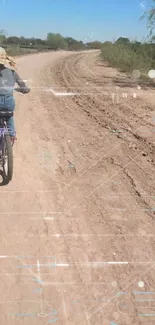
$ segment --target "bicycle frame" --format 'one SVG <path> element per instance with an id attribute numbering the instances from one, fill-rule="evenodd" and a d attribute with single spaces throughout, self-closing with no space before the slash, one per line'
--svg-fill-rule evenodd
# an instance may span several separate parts
<path id="1" fill-rule="evenodd" d="M 0 119 L 0 152 L 2 152 L 3 144 L 4 142 L 4 138 L 5 134 L 9 134 L 7 127 L 6 121 L 3 117 L 1 118 Z"/>

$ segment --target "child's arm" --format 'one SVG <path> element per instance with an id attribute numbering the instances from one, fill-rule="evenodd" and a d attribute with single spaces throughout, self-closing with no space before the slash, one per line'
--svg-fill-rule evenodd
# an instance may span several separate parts
<path id="1" fill-rule="evenodd" d="M 19 90 L 21 92 L 24 94 L 29 93 L 30 92 L 30 88 L 27 87 L 25 83 L 19 76 L 16 72 L 14 72 L 15 80 L 15 81 L 19 86 L 20 87 Z"/>

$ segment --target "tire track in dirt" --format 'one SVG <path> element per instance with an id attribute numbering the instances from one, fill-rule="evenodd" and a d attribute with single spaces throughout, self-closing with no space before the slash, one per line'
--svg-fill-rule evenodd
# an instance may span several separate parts
<path id="1" fill-rule="evenodd" d="M 84 56 L 85 55 L 80 54 L 77 60 L 73 54 L 72 59 L 67 58 L 63 66 L 59 66 L 60 70 L 56 72 L 64 71 L 60 82 L 66 87 L 70 89 L 76 89 L 80 88 L 85 95 L 80 97 L 76 98 L 76 103 L 84 109 L 87 107 L 86 112 L 99 123 L 98 124 L 108 128 L 109 130 L 116 129 L 120 129 L 125 132 L 119 135 L 122 139 L 126 139 L 126 134 L 128 142 L 137 140 L 135 138 L 141 139 L 142 144 L 143 148 L 149 145 L 154 153 L 154 146 L 153 141 L 149 142 L 145 135 L 145 131 L 142 137 L 139 133 L 142 127 L 145 127 L 146 130 L 150 128 L 154 131 L 154 124 L 145 119 L 146 109 L 148 112 L 149 107 L 141 101 L 139 97 L 135 100 L 131 95 L 130 98 L 126 99 L 121 98 L 121 93 L 125 93 L 122 87 L 118 92 L 118 88 L 116 91 L 117 84 L 119 84 L 119 78 L 116 85 L 117 76 L 116 73 L 112 76 L 110 82 L 108 79 L 109 84 L 107 85 L 106 77 L 104 77 L 104 69 L 108 71 L 109 68 L 102 66 L 101 76 L 95 72 L 91 77 L 88 74 L 84 76 L 85 80 L 91 80 L 90 85 L 91 83 L 89 96 L 87 96 L 87 89 L 86 92 L 84 86 L 88 87 L 81 82 L 82 78 L 81 76 L 87 70 L 80 66 L 79 61 L 83 59 L 86 67 L 86 62 L 90 64 Z M 115 99 L 117 100 L 116 94 L 119 96 L 119 103 L 115 102 L 112 106 L 112 96 L 115 92 Z M 102 84 L 100 80 L 101 86 L 97 86 L 98 79 L 101 79 L 102 75 Z M 130 87 L 130 94 L 135 93 L 136 86 L 133 90 Z M 95 65 L 92 59 L 91 61 L 91 66 Z M 72 73 L 70 73 L 70 69 L 72 69 Z M 153 136 L 151 140 L 155 140 Z M 129 81 L 129 87 L 131 82 Z M 137 114 L 138 111 L 141 114 Z"/>
<path id="2" fill-rule="evenodd" d="M 131 153 L 131 150 L 128 150 L 128 148 L 134 148 L 139 154 L 143 150 L 148 162 L 153 163 L 152 170 L 154 173 L 154 142 L 152 143 L 151 139 L 146 139 L 145 136 L 146 135 L 140 136 L 134 133 L 131 127 L 136 124 L 136 130 L 140 129 L 141 125 L 134 121 L 137 116 L 134 112 L 135 110 L 135 102 L 131 101 L 130 104 L 130 112 L 132 107 L 133 115 L 132 113 L 130 119 L 133 125 L 127 126 L 125 129 L 124 125 L 122 126 L 124 118 L 126 123 L 129 123 L 129 119 L 130 118 L 126 119 L 126 110 L 122 115 L 120 120 L 118 120 L 117 115 L 112 104 L 109 100 L 104 102 L 104 104 L 110 112 L 111 118 L 106 125 L 108 125 L 108 127 L 102 124 L 103 127 L 112 130 L 112 128 L 125 131 L 121 134 L 116 132 L 116 136 L 122 141 L 123 140 L 127 146 L 127 150 Z M 85 63 L 87 59 L 81 54 L 78 56 L 73 55 L 72 58 L 68 58 L 62 61 L 62 65 L 59 65 L 57 71 L 55 68 L 56 73 L 60 76 L 60 84 L 65 85 L 66 89 L 71 90 L 70 85 L 70 80 L 72 80 L 72 86 L 76 87 L 80 82 L 80 89 L 82 89 L 81 76 L 83 71 L 79 70 L 80 63 L 77 67 L 77 62 L 79 63 L 82 59 Z M 101 98 L 98 102 L 98 96 L 94 96 L 93 91 L 90 97 L 85 93 L 83 91 L 83 96 L 73 97 L 72 100 L 83 109 L 87 112 L 89 117 L 93 117 L 99 124 L 101 127 L 101 121 L 104 120 L 106 121 L 106 116 L 102 113 L 100 113 L 101 107 L 103 104 L 104 99 L 104 95 L 100 94 Z M 124 105 L 123 99 L 119 104 L 119 109 L 121 113 L 122 106 L 124 107 L 126 103 Z M 104 85 L 104 70 L 103 71 L 103 77 L 102 84 Z M 71 78 L 75 75 L 77 75 L 77 79 Z M 153 183 L 153 177 L 150 173 L 150 177 Z M 98 77 L 93 75 L 94 79 Z M 143 120 L 144 125 L 147 122 Z M 143 103 L 140 101 L 139 106 Z M 128 102 L 126 108 L 128 110 Z M 63 73 L 61 77 L 61 70 Z M 96 116 L 99 115 L 100 119 Z M 98 109 L 98 105 L 101 104 Z M 134 158 L 131 154 L 132 159 Z M 149 175 L 148 171 L 146 174 Z M 150 123 L 148 126 L 152 125 Z M 145 112 L 142 113 L 145 115 Z M 141 119 L 138 121 L 141 122 Z M 119 123 L 121 120 L 121 124 Z M 152 189 L 154 190 L 154 186 Z M 104 86 L 103 87 L 104 92 Z M 64 67 L 63 63 L 64 62 Z"/>

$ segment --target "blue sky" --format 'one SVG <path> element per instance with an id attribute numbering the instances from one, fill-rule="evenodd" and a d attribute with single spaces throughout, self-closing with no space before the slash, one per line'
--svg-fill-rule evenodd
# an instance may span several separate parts
<path id="1" fill-rule="evenodd" d="M 151 0 L 146 1 L 136 0 L 0 0 L 0 29 L 4 29 L 10 35 L 45 38 L 48 32 L 56 32 L 60 33 L 64 36 L 70 36 L 82 41 L 89 41 L 97 39 L 101 41 L 112 40 L 116 39 L 120 36 L 141 39 L 147 36 L 148 33 L 144 22 L 139 21 L 139 19 L 147 5 L 150 4 Z"/>

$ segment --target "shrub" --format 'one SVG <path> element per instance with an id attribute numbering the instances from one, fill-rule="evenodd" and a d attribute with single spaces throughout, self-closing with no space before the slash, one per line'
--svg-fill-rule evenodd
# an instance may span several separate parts
<path id="1" fill-rule="evenodd" d="M 120 71 L 125 72 L 131 74 L 133 71 L 138 69 L 141 73 L 143 75 L 147 74 L 150 69 L 154 66 L 155 69 L 155 60 L 154 55 L 155 57 L 155 51 L 153 51 L 155 48 L 151 48 L 151 44 L 147 44 L 147 45 L 135 42 L 135 43 L 124 44 L 112 43 L 107 43 L 103 44 L 102 49 L 102 58 L 114 67 L 118 68 Z"/>

